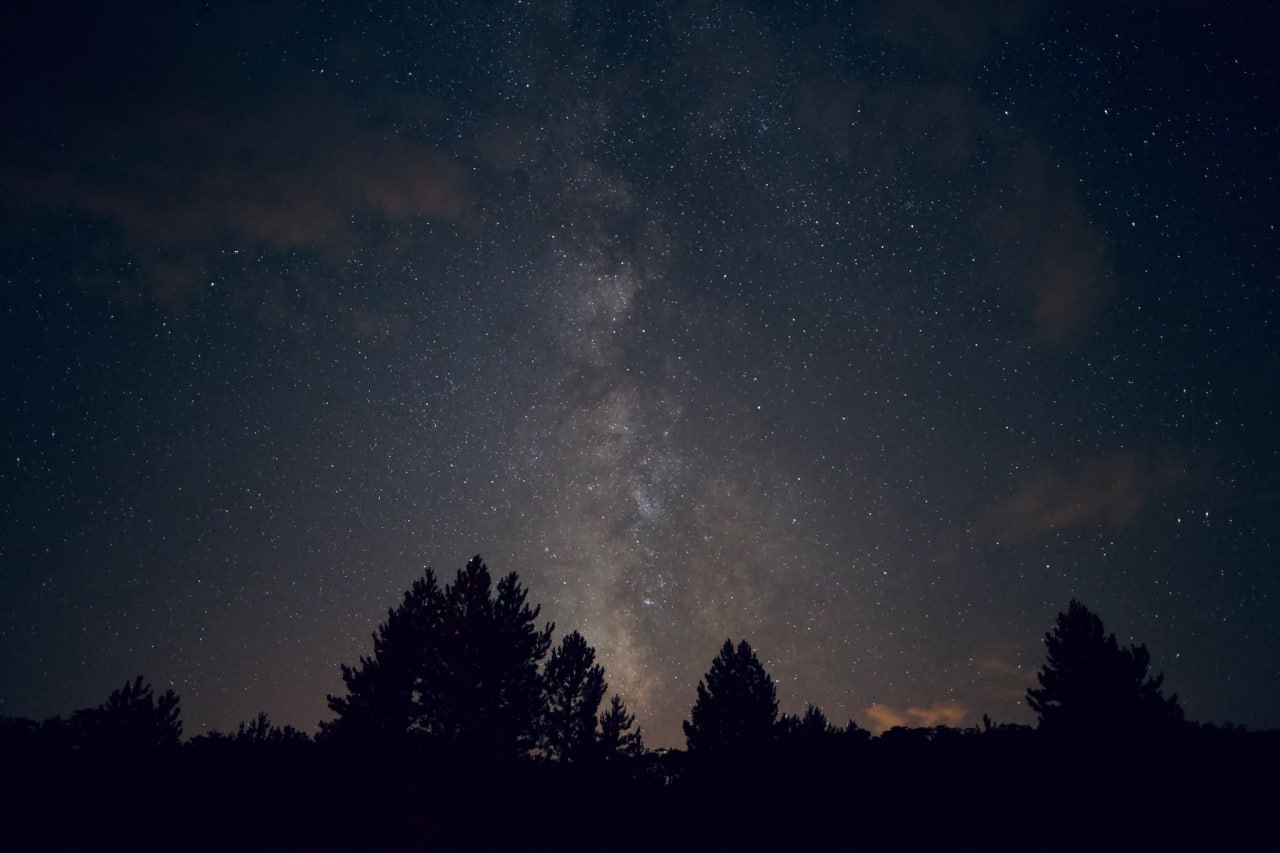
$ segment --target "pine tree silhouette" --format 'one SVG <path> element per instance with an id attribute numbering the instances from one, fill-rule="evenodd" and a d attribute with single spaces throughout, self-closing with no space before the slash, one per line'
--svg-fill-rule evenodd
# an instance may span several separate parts
<path id="1" fill-rule="evenodd" d="M 596 747 L 597 712 L 607 688 L 602 667 L 595 663 L 595 651 L 578 632 L 574 631 L 563 638 L 561 645 L 553 650 L 544 670 L 543 677 L 546 706 L 545 711 L 543 745 L 549 758 L 565 761 L 578 761 L 591 757 Z"/>
<path id="2" fill-rule="evenodd" d="M 697 698 L 691 712 L 691 719 L 682 723 L 690 753 L 717 754 L 743 753 L 759 749 L 771 741 L 777 713 L 776 689 L 772 680 L 747 642 L 743 639 L 736 648 L 727 639 L 705 677 L 697 686 Z"/>
<path id="3" fill-rule="evenodd" d="M 359 667 L 341 667 L 347 696 L 329 696 L 329 706 L 338 716 L 321 727 L 326 739 L 388 744 L 416 737 L 471 755 L 510 756 L 523 754 L 535 745 L 543 705 L 538 667 L 550 647 L 553 626 L 534 627 L 541 608 L 527 605 L 527 594 L 514 572 L 499 581 L 494 591 L 488 569 L 477 555 L 457 574 L 453 583 L 441 588 L 430 568 L 411 588 L 374 635 L 374 655 L 360 658 Z"/>
<path id="4" fill-rule="evenodd" d="M 610 701 L 610 707 L 600 714 L 598 739 L 600 755 L 607 760 L 618 757 L 636 757 L 644 753 L 642 729 L 638 727 L 632 731 L 635 720 L 634 714 L 630 714 L 621 697 L 615 694 Z"/>
<path id="5" fill-rule="evenodd" d="M 1120 736 L 1166 731 L 1184 718 L 1176 696 L 1165 698 L 1160 691 L 1164 676 L 1149 677 L 1150 657 L 1144 645 L 1119 648 L 1114 635 L 1105 635 L 1101 619 L 1076 600 L 1071 601 L 1067 611 L 1058 615 L 1053 631 L 1044 636 L 1048 659 L 1038 676 L 1041 687 L 1027 689 L 1028 704 L 1039 716 L 1041 729 L 1047 734 L 1078 739 Z"/>

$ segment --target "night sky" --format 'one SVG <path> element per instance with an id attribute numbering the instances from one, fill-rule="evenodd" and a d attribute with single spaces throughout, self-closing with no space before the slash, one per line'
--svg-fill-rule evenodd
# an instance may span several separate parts
<path id="1" fill-rule="evenodd" d="M 1124 642 L 1144 642 L 1192 720 L 1280 726 L 1280 59 L 1280 11 L 1274 3 L 825 2 L 816 4 L 535 2 L 8 4 L 0 17 L 0 353 L 0 715 L 43 717 L 97 704 L 135 673 L 180 693 L 187 736 L 268 712 L 274 721 L 314 730 L 345 663 L 371 651 L 370 633 L 427 565 L 447 578 L 478 552 L 497 576 L 515 570 L 558 631 L 584 633 L 654 746 L 679 746 L 697 683 L 726 637 L 747 638 L 775 679 L 784 712 L 817 702 L 833 720 L 868 726 L 1033 722 L 1022 696 L 1044 658 L 1042 636 L 1073 596 L 1085 601 Z"/>

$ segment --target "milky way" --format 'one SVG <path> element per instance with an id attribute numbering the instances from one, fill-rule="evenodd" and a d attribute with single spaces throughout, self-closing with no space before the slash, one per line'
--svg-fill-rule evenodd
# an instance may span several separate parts
<path id="1" fill-rule="evenodd" d="M 357 14 L 300 3 L 252 13 L 196 6 L 12 20 L 4 28 L 6 135 L 0 169 L 6 366 L 0 494 L 0 715 L 46 716 L 93 704 L 137 671 L 180 693 L 189 735 L 266 712 L 310 729 L 387 609 L 428 564 L 447 577 L 478 552 L 497 575 L 517 570 L 547 619 L 587 636 L 654 746 L 677 746 L 697 682 L 726 637 L 751 641 L 793 713 L 809 702 L 868 727 L 1032 720 L 1022 697 L 1044 655 L 1040 637 L 1072 596 L 1085 600 L 1125 642 L 1145 642 L 1192 718 L 1273 726 L 1280 720 L 1280 578 L 1273 536 L 1277 491 L 1277 245 L 1275 8 L 1256 3 L 1182 20 L 1158 7 L 1057 9 L 1036 3 L 917 3 L 779 12 L 769 4 L 419 3 Z"/>

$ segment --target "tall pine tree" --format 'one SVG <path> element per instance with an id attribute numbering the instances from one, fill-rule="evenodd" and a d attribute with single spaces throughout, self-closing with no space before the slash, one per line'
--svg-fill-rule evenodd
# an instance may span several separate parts
<path id="1" fill-rule="evenodd" d="M 705 677 L 697 686 L 697 698 L 691 712 L 691 719 L 682 723 L 690 754 L 741 754 L 760 749 L 771 741 L 778 707 L 774 683 L 747 642 L 743 639 L 736 648 L 727 639 Z"/>
<path id="2" fill-rule="evenodd" d="M 621 697 L 615 694 L 611 699 L 609 708 L 600 714 L 599 724 L 598 743 L 601 757 L 608 760 L 620 757 L 633 758 L 644 753 L 643 733 L 639 726 L 632 731 L 636 716 L 629 713 L 627 708 Z"/>
<path id="3" fill-rule="evenodd" d="M 544 692 L 546 700 L 543 744 L 545 752 L 550 758 L 563 761 L 577 761 L 590 757 L 595 752 L 597 712 L 607 688 L 602 667 L 595 663 L 595 651 L 578 632 L 574 631 L 563 638 L 561 645 L 553 650 L 543 673 Z"/>
<path id="4" fill-rule="evenodd" d="M 543 708 L 538 667 L 550 647 L 552 624 L 538 630 L 535 623 L 541 608 L 527 604 L 527 593 L 513 572 L 498 582 L 495 594 L 487 567 L 477 555 L 456 576 L 453 583 L 441 588 L 431 569 L 408 590 L 400 607 L 393 609 L 374 635 L 374 653 L 354 667 L 341 667 L 347 696 L 329 696 L 329 705 L 337 717 L 321 726 L 325 736 L 363 743 L 401 743 L 416 736 L 471 755 L 509 756 L 522 754 L 534 745 Z"/>

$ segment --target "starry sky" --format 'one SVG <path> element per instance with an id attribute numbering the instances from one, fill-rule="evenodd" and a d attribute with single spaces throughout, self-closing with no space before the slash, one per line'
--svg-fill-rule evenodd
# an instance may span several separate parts
<path id="1" fill-rule="evenodd" d="M 697 683 L 726 637 L 748 638 L 775 679 L 784 712 L 817 702 L 832 719 L 868 726 L 1033 722 L 1022 696 L 1044 658 L 1042 636 L 1073 596 L 1091 606 L 1122 642 L 1144 642 L 1192 720 L 1280 726 L 1280 298 L 1279 11 L 1274 3 L 820 2 L 507 2 L 12 4 L 0 15 L 0 235 L 0 715 L 43 717 L 95 704 L 136 672 L 181 694 L 188 736 L 268 711 L 276 722 L 312 729 L 341 685 L 337 666 L 371 650 L 370 633 L 426 565 L 447 577 L 480 552 L 496 576 L 516 570 L 558 632 L 583 631 L 654 746 L 678 746 Z"/>

